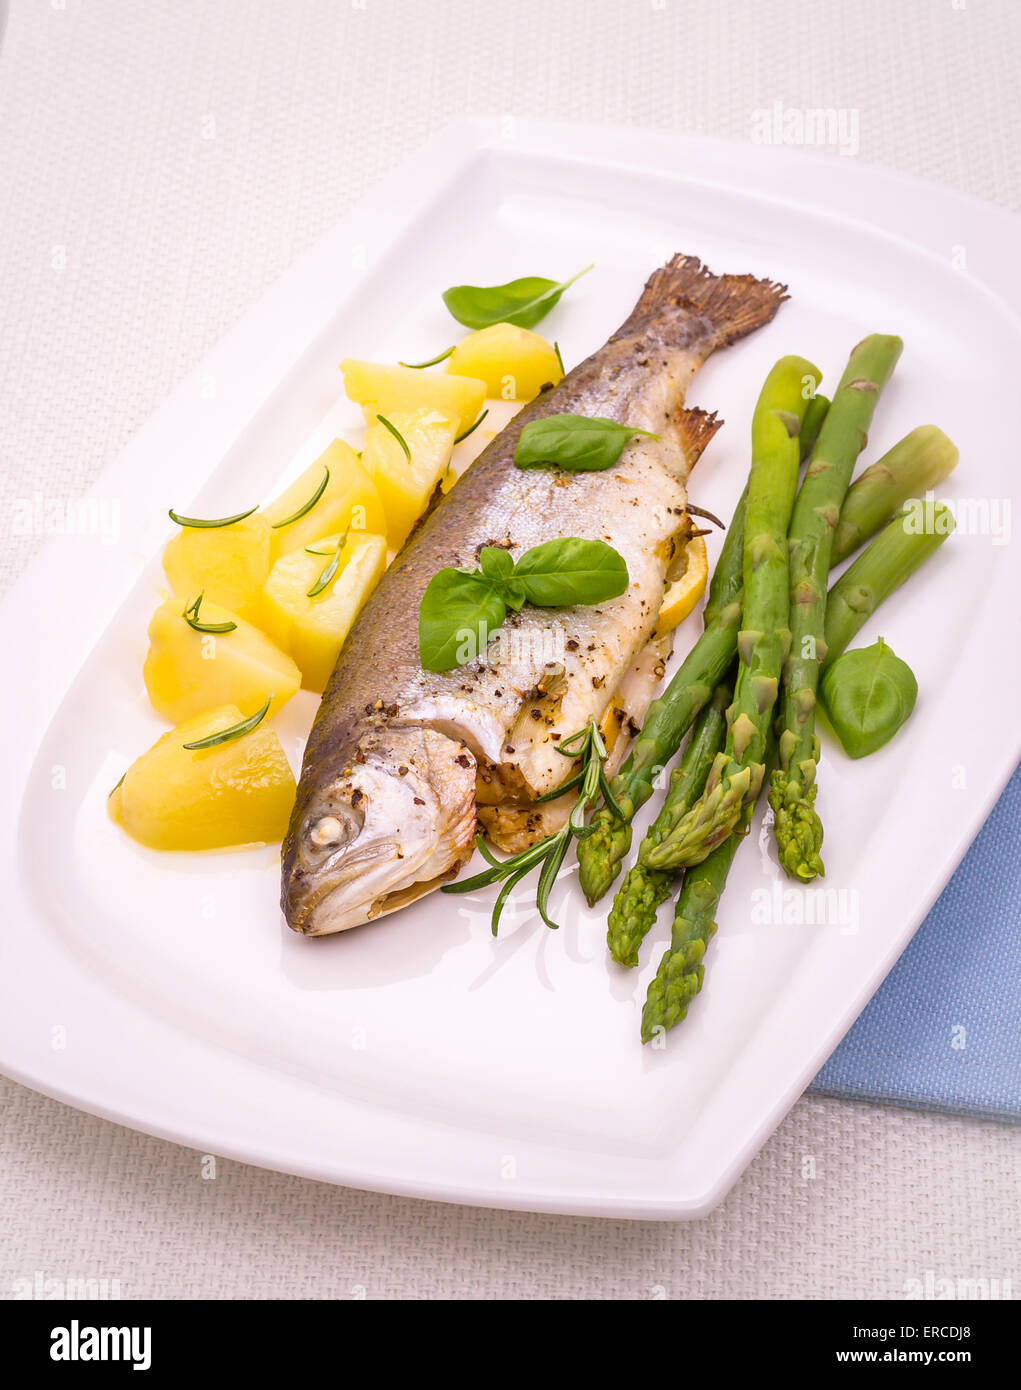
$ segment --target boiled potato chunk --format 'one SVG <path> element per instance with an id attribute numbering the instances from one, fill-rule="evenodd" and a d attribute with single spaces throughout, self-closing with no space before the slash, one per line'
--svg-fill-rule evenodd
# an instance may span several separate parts
<path id="1" fill-rule="evenodd" d="M 286 552 L 311 543 L 324 535 L 343 532 L 350 529 L 378 534 L 385 530 L 384 512 L 378 492 L 369 474 L 349 445 L 336 438 L 312 465 L 279 497 L 265 508 L 262 513 L 272 527 L 273 559 Z M 323 481 L 325 468 L 329 470 L 329 480 L 320 498 L 308 512 L 285 527 L 276 524 L 295 514 L 313 497 Z"/>
<path id="2" fill-rule="evenodd" d="M 425 510 L 448 465 L 457 431 L 456 421 L 436 410 L 421 409 L 411 411 L 395 410 L 387 417 L 408 444 L 410 461 L 389 429 L 366 410 L 367 428 L 363 458 L 381 497 L 386 520 L 386 532 L 392 549 L 399 549 L 415 523 Z"/>
<path id="3" fill-rule="evenodd" d="M 563 378 L 563 371 L 555 350 L 548 341 L 536 333 L 509 323 L 498 323 L 470 334 L 457 345 L 447 363 L 447 373 L 481 379 L 485 383 L 487 395 L 493 398 L 528 401 L 537 396 L 544 385 L 555 385 Z"/>
<path id="4" fill-rule="evenodd" d="M 301 672 L 303 687 L 322 694 L 353 622 L 386 568 L 387 541 L 382 535 L 350 531 L 342 548 L 337 572 L 320 594 L 309 597 L 342 537 L 336 535 L 316 542 L 314 548 L 323 554 L 309 554 L 304 548 L 288 552 L 275 563 L 263 592 L 263 627 L 273 640 L 292 657 Z"/>
<path id="5" fill-rule="evenodd" d="M 153 849 L 196 851 L 278 841 L 284 836 L 295 796 L 295 781 L 277 735 L 263 723 L 247 734 L 206 749 L 188 750 L 183 746 L 237 725 L 244 718 L 236 705 L 225 704 L 186 721 L 164 735 L 132 764 L 108 803 L 109 813 L 133 838 Z"/>
<path id="6" fill-rule="evenodd" d="M 247 618 L 259 610 L 261 592 L 271 566 L 271 528 L 263 514 L 257 513 L 228 526 L 209 528 L 182 527 L 166 546 L 163 557 L 164 569 L 175 592 L 189 602 L 200 592 L 209 600 Z"/>
<path id="7" fill-rule="evenodd" d="M 158 607 L 148 627 L 150 645 L 142 673 L 153 708 L 171 722 L 180 722 L 218 705 L 234 705 L 246 716 L 255 713 L 272 693 L 271 714 L 276 713 L 299 689 L 302 677 L 294 662 L 253 625 L 203 598 L 197 620 L 206 625 L 235 624 L 234 630 L 226 633 L 205 633 L 194 630 L 183 616 L 186 600 L 175 597 Z"/>
<path id="8" fill-rule="evenodd" d="M 420 408 L 434 409 L 456 420 L 458 437 L 477 420 L 486 395 L 485 382 L 471 378 L 412 368 L 346 359 L 341 364 L 348 398 L 375 414 L 382 414 L 390 418 L 393 412 L 408 411 Z"/>

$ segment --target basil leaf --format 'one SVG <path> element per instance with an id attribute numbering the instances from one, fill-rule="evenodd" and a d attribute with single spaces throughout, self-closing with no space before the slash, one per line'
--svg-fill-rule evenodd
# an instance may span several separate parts
<path id="1" fill-rule="evenodd" d="M 514 561 L 508 550 L 495 546 L 484 546 L 481 551 L 479 558 L 481 571 L 484 576 L 494 580 L 509 577 L 514 568 Z"/>
<path id="2" fill-rule="evenodd" d="M 533 547 L 521 556 L 514 569 L 514 579 L 523 586 L 527 600 L 539 606 L 552 607 L 597 603 L 620 595 L 627 589 L 629 578 L 625 560 L 613 547 L 601 541 L 569 537 L 552 540 Z"/>
<path id="3" fill-rule="evenodd" d="M 918 693 L 917 681 L 911 669 L 880 639 L 874 646 L 850 651 L 836 658 L 826 670 L 821 683 L 823 703 L 831 724 L 846 752 L 855 759 L 869 755 L 890 741 L 912 713 Z"/>
<path id="4" fill-rule="evenodd" d="M 442 298 L 448 310 L 457 321 L 472 329 L 481 329 L 500 322 L 508 322 L 527 329 L 533 326 L 555 307 L 565 289 L 594 267 L 590 265 L 568 280 L 557 282 L 541 277 L 524 277 L 499 286 L 483 287 L 464 285 L 452 287 L 444 292 Z"/>
<path id="5" fill-rule="evenodd" d="M 501 586 L 501 592 L 508 607 L 513 608 L 516 612 L 520 610 L 526 600 L 527 595 L 524 584 L 519 580 L 512 578 Z"/>
<path id="6" fill-rule="evenodd" d="M 483 651 L 491 633 L 502 625 L 506 614 L 505 602 L 490 580 L 481 574 L 468 574 L 446 567 L 437 572 L 429 582 L 421 600 L 419 615 L 419 652 L 422 669 L 438 672 L 447 671 L 474 659 Z"/>
<path id="7" fill-rule="evenodd" d="M 592 417 L 570 414 L 557 414 L 527 423 L 522 430 L 514 455 L 514 462 L 520 468 L 542 467 L 553 464 L 570 471 L 601 471 L 615 465 L 629 439 L 638 434 L 658 440 L 659 435 L 602 417 Z"/>

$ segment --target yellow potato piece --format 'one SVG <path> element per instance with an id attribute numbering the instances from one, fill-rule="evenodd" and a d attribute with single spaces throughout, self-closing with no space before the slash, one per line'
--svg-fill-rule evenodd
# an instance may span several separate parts
<path id="1" fill-rule="evenodd" d="M 143 669 L 144 682 L 154 709 L 171 722 L 181 722 L 217 705 L 230 704 L 239 708 L 244 716 L 257 712 L 270 694 L 274 695 L 269 714 L 275 714 L 298 690 L 302 679 L 296 664 L 258 629 L 226 609 L 202 599 L 197 621 L 209 625 L 236 623 L 235 629 L 228 633 L 201 633 L 193 629 L 182 615 L 187 601 L 175 596 L 157 608 L 148 628 L 150 645 Z"/>
<path id="2" fill-rule="evenodd" d="M 261 592 L 271 566 L 271 532 L 269 524 L 260 512 L 228 526 L 213 528 L 182 527 L 166 546 L 163 557 L 163 565 L 174 592 L 190 602 L 201 590 L 207 599 L 247 618 L 258 611 Z"/>
<path id="3" fill-rule="evenodd" d="M 295 782 L 277 735 L 263 722 L 246 735 L 204 750 L 187 750 L 183 745 L 235 726 L 244 718 L 236 705 L 226 704 L 186 721 L 164 735 L 132 764 L 116 792 L 108 800 L 109 813 L 133 838 L 153 849 L 197 851 L 279 841 L 284 836 L 295 796 Z"/>
<path id="4" fill-rule="evenodd" d="M 386 569 L 387 542 L 384 536 L 351 531 L 342 549 L 337 573 L 320 594 L 310 598 L 308 591 L 316 585 L 341 537 L 335 535 L 316 542 L 314 548 L 323 554 L 309 554 L 304 548 L 288 552 L 276 562 L 264 588 L 262 608 L 264 629 L 294 660 L 301 672 L 303 687 L 322 694 L 354 619 Z"/>
<path id="5" fill-rule="evenodd" d="M 346 359 L 340 364 L 348 397 L 369 411 L 391 417 L 392 412 L 427 408 L 436 410 L 456 420 L 458 436 L 470 428 L 480 414 L 486 394 L 486 384 L 480 380 L 432 371 Z"/>
<path id="6" fill-rule="evenodd" d="M 705 591 L 708 575 L 708 563 L 706 546 L 703 536 L 695 536 L 685 546 L 686 563 L 681 575 L 668 584 L 657 620 L 656 635 L 661 635 L 672 630 L 692 612 Z"/>
<path id="7" fill-rule="evenodd" d="M 300 477 L 261 512 L 272 528 L 273 560 L 293 549 L 312 543 L 324 535 L 351 530 L 380 533 L 386 528 L 382 503 L 371 477 L 347 442 L 336 439 Z M 295 514 L 313 497 L 323 481 L 325 469 L 329 469 L 329 480 L 321 496 L 312 508 L 298 519 L 283 527 L 276 524 Z"/>
<path id="8" fill-rule="evenodd" d="M 554 347 L 541 335 L 509 323 L 498 323 L 472 333 L 456 346 L 445 367 L 448 373 L 481 379 L 485 383 L 488 396 L 499 399 L 529 401 L 539 394 L 544 385 L 556 385 L 564 375 Z"/>
<path id="9" fill-rule="evenodd" d="M 392 549 L 399 549 L 415 523 L 425 510 L 449 463 L 457 428 L 455 421 L 438 411 L 427 409 L 410 411 L 395 410 L 387 417 L 407 443 L 411 456 L 409 460 L 392 433 L 367 410 L 366 414 L 367 428 L 363 462 L 369 471 L 381 498 L 386 519 L 386 532 Z"/>

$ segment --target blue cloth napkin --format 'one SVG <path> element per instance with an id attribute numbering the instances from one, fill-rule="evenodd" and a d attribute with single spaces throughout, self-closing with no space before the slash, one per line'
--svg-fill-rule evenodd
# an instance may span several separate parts
<path id="1" fill-rule="evenodd" d="M 884 983 L 808 1089 L 818 1093 L 1004 1120 L 1021 1121 L 1021 972 L 1018 945 L 1021 934 L 1021 770 L 1020 766 L 955 874 Z"/>

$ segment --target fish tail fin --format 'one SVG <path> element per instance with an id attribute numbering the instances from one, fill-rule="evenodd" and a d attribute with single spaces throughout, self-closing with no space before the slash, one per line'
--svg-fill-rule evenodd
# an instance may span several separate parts
<path id="1" fill-rule="evenodd" d="M 714 412 L 710 413 L 699 407 L 678 409 L 675 418 L 677 431 L 689 470 L 693 467 L 724 422 Z"/>
<path id="2" fill-rule="evenodd" d="M 694 315 L 705 322 L 707 336 L 713 349 L 727 346 L 771 321 L 780 305 L 787 297 L 786 286 L 749 275 L 715 275 L 695 256 L 677 254 L 652 274 L 629 320 L 629 325 L 637 327 L 640 320 L 661 319 L 678 309 L 688 318 Z"/>

